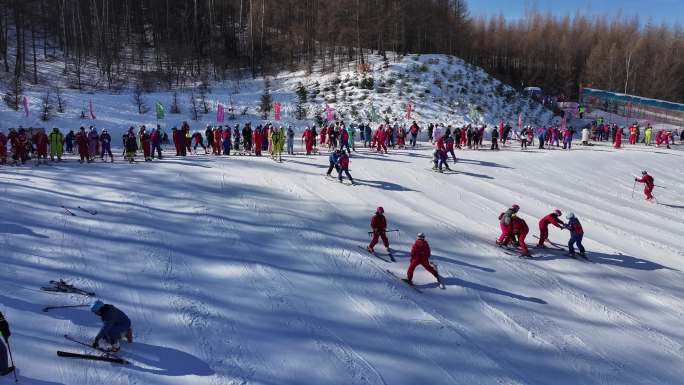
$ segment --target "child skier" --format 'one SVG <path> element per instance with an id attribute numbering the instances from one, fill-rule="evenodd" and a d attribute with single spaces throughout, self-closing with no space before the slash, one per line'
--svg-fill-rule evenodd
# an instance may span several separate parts
<path id="1" fill-rule="evenodd" d="M 370 225 L 371 227 L 373 236 L 371 241 L 367 248 L 368 252 L 374 253 L 374 248 L 377 243 L 379 239 L 382 239 L 384 245 L 388 253 L 390 252 L 390 248 L 388 239 L 386 233 L 387 224 L 386 219 L 384 215 L 384 208 L 379 206 L 376 210 L 375 215 L 372 217 Z"/>
<path id="2" fill-rule="evenodd" d="M 642 171 L 642 177 L 640 178 L 636 178 L 635 176 L 635 182 L 644 183 L 645 185 L 644 189 L 645 199 L 648 201 L 652 201 L 654 197 L 653 198 L 652 192 L 655 186 L 654 183 L 654 178 L 647 173 L 647 171 Z"/>
<path id="3" fill-rule="evenodd" d="M 5 348 L 5 344 L 9 345 L 9 338 L 11 335 L 8 322 L 7 322 L 2 313 L 0 313 L 0 334 L 5 343 L 0 342 L 0 376 L 4 376 L 12 373 L 15 369 L 15 367 L 8 364 L 7 349 Z"/>
<path id="4" fill-rule="evenodd" d="M 418 233 L 417 238 L 411 250 L 411 257 L 410 264 L 407 271 L 407 277 L 403 280 L 410 285 L 414 285 L 412 279 L 415 268 L 419 265 L 423 266 L 426 270 L 432 274 L 441 285 L 441 279 L 436 269 L 430 263 L 429 259 L 431 255 L 430 247 L 428 243 L 425 239 L 425 233 Z"/>
<path id="5" fill-rule="evenodd" d="M 548 226 L 553 225 L 558 228 L 563 229 L 565 225 L 563 221 L 559 219 L 562 213 L 559 209 L 555 209 L 553 212 L 543 217 L 538 223 L 540 232 L 539 240 L 537 248 L 545 248 L 544 244 L 548 237 Z"/>
<path id="6" fill-rule="evenodd" d="M 570 239 L 568 242 L 568 255 L 574 258 L 575 256 L 574 245 L 577 245 L 581 257 L 585 257 L 585 249 L 582 244 L 583 234 L 583 229 L 579 221 L 575 216 L 574 213 L 571 212 L 566 215 L 568 222 L 565 228 L 570 231 Z"/>
<path id="7" fill-rule="evenodd" d="M 117 352 L 121 349 L 119 342 L 124 336 L 130 344 L 132 341 L 132 335 L 131 322 L 128 316 L 123 312 L 111 304 L 105 304 L 98 299 L 91 307 L 91 311 L 100 317 L 104 324 L 92 343 L 93 348 L 98 348 L 100 340 L 104 340 L 110 344 L 110 348 L 112 352 Z"/>

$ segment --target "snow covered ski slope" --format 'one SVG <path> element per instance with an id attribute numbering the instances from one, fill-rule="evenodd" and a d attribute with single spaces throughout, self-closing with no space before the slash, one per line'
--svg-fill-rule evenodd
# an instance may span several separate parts
<path id="1" fill-rule="evenodd" d="M 682 150 L 630 147 L 617 151 L 602 145 L 568 151 L 460 151 L 454 174 L 428 172 L 431 154 L 425 143 L 420 150 L 391 151 L 385 156 L 362 149 L 352 156 L 350 168 L 358 187 L 326 180 L 327 156 L 287 156 L 281 164 L 265 158 L 194 156 L 152 162 L 79 164 L 73 159 L 46 167 L 0 168 L 1 245 L 0 304 L 13 329 L 12 347 L 20 381 L 25 384 L 106 385 L 153 384 L 395 384 L 679 384 L 684 376 L 684 220 L 684 163 Z M 560 252 L 531 250 L 538 259 L 522 260 L 495 247 L 499 213 L 516 202 L 532 231 L 527 243 L 536 242 L 537 220 L 555 208 L 574 212 L 583 224 L 590 263 L 569 259 Z M 63 334 L 90 341 L 98 331 L 100 321 L 84 307 L 41 311 L 44 306 L 86 304 L 94 299 L 79 294 L 43 292 L 38 288 L 61 278 L 124 310 L 133 321 L 135 343 L 123 346 L 121 355 L 130 365 L 60 358 L 56 350 L 92 353 L 65 340 Z M 425 232 L 447 290 L 439 290 L 431 275 L 419 267 L 413 280 L 422 294 L 384 273 L 386 268 L 402 277 L 408 264 L 408 251 L 418 231 Z M 390 228 L 401 229 L 390 237 L 396 263 L 383 262 L 357 247 L 368 242 L 369 219 L 379 205 L 384 207 Z M 656 178 L 658 203 L 644 203 L 639 185 L 632 199 L 633 176 L 645 168 Z M 561 244 L 567 243 L 568 233 L 552 228 L 550 239 Z M 3 376 L 0 385 L 13 381 Z"/>

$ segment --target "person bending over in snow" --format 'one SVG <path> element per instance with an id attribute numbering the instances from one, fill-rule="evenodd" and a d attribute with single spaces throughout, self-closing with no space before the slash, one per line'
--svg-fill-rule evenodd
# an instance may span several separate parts
<path id="1" fill-rule="evenodd" d="M 5 348 L 5 344 L 9 345 L 9 338 L 11 335 L 8 322 L 7 322 L 2 313 L 0 313 L 0 334 L 4 340 L 4 344 L 0 341 L 0 376 L 4 376 L 14 371 L 16 367 L 8 365 L 7 349 Z"/>
<path id="2" fill-rule="evenodd" d="M 569 256 L 574 258 L 575 254 L 573 245 L 577 245 L 579 252 L 580 256 L 585 257 L 585 249 L 582 244 L 583 234 L 583 229 L 579 221 L 575 216 L 574 213 L 571 212 L 566 215 L 568 222 L 565 228 L 570 231 L 570 239 L 568 243 Z"/>
<path id="3" fill-rule="evenodd" d="M 499 215 L 501 234 L 495 243 L 499 246 L 507 246 L 510 240 L 511 235 L 512 231 L 512 219 L 513 215 L 517 213 L 520 209 L 519 205 L 515 204 L 508 209 L 503 213 Z"/>
<path id="4" fill-rule="evenodd" d="M 415 268 L 419 265 L 423 266 L 428 271 L 437 279 L 438 283 L 442 283 L 437 270 L 430 263 L 429 259 L 431 255 L 430 247 L 428 243 L 425 239 L 425 233 L 418 233 L 417 238 L 411 250 L 411 257 L 410 264 L 407 271 L 407 277 L 402 280 L 413 286 L 412 278 Z"/>
<path id="5" fill-rule="evenodd" d="M 540 232 L 539 240 L 537 248 L 545 248 L 544 243 L 548 238 L 548 226 L 553 225 L 558 228 L 563 229 L 565 225 L 563 221 L 559 219 L 562 213 L 559 209 L 555 209 L 553 212 L 547 215 L 541 219 L 538 223 Z"/>
<path id="6" fill-rule="evenodd" d="M 372 231 L 373 236 L 371 241 L 367 248 L 368 252 L 374 253 L 374 248 L 377 243 L 379 239 L 382 239 L 384 245 L 388 253 L 390 252 L 390 248 L 389 241 L 386 234 L 387 223 L 384 214 L 384 208 L 379 206 L 376 210 L 375 214 L 372 218 L 370 223 Z"/>
<path id="7" fill-rule="evenodd" d="M 98 348 L 100 340 L 104 340 L 111 345 L 111 351 L 116 352 L 120 350 L 120 346 L 119 341 L 125 337 L 129 343 L 132 343 L 132 335 L 131 322 L 126 314 L 111 304 L 105 304 L 98 299 L 91 307 L 91 311 L 100 317 L 103 322 L 103 326 L 98 334 L 95 338 L 92 344 L 93 348 Z"/>
<path id="8" fill-rule="evenodd" d="M 655 186 L 654 183 L 654 178 L 647 173 L 647 171 L 642 171 L 642 177 L 640 178 L 635 178 L 635 182 L 643 183 L 645 184 L 644 191 L 645 196 L 647 201 L 652 201 L 654 197 L 653 198 L 652 192 Z"/>
<path id="9" fill-rule="evenodd" d="M 522 256 L 530 257 L 531 255 L 525 243 L 525 239 L 529 231 L 529 229 L 525 221 L 521 218 L 514 214 L 511 219 L 511 234 L 517 237 L 519 249 Z"/>

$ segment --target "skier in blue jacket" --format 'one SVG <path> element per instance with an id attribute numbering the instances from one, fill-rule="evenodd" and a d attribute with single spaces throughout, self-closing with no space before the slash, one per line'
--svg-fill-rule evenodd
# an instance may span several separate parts
<path id="1" fill-rule="evenodd" d="M 132 336 L 131 321 L 125 313 L 114 306 L 110 304 L 105 304 L 98 299 L 91 307 L 91 311 L 100 317 L 104 324 L 94 341 L 92 346 L 98 349 L 100 340 L 103 339 L 111 345 L 111 351 L 116 352 L 120 350 L 119 340 L 125 336 L 129 343 L 132 342 Z"/>
<path id="2" fill-rule="evenodd" d="M 338 164 L 341 153 L 340 149 L 337 149 L 330 154 L 329 159 L 329 167 L 326 173 L 327 176 L 331 176 L 331 175 L 333 168 L 337 171 L 339 176 L 341 171 Z"/>
<path id="3" fill-rule="evenodd" d="M 578 219 L 576 217 L 574 213 L 571 212 L 566 215 L 568 222 L 564 227 L 570 231 L 570 239 L 568 245 L 569 255 L 574 258 L 575 252 L 573 245 L 577 245 L 581 257 L 585 257 L 585 249 L 582 244 L 583 234 L 584 234 L 582 226 Z"/>

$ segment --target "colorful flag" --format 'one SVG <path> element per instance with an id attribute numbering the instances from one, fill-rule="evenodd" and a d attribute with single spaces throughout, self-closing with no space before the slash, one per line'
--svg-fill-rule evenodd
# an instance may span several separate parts
<path id="1" fill-rule="evenodd" d="M 409 102 L 406 106 L 406 119 L 411 119 L 412 107 L 412 103 Z"/>
<path id="2" fill-rule="evenodd" d="M 23 96 L 23 105 L 25 113 L 25 116 L 28 117 L 29 115 L 29 109 L 28 100 L 26 96 Z"/>
<path id="3" fill-rule="evenodd" d="M 280 121 L 281 117 L 281 106 L 280 102 L 275 102 L 274 105 L 274 111 L 275 119 L 276 121 Z"/>
<path id="4" fill-rule="evenodd" d="M 523 120 L 522 113 L 519 113 L 518 120 L 518 125 L 519 131 L 522 130 L 523 124 Z"/>
<path id="5" fill-rule="evenodd" d="M 92 101 L 92 99 L 89 99 L 89 111 L 91 118 L 92 119 L 96 119 L 96 115 L 95 117 Z"/>
<path id="6" fill-rule="evenodd" d="M 217 111 L 216 118 L 217 122 L 222 123 L 224 122 L 225 114 L 224 107 L 222 104 L 218 103 L 217 106 Z"/>

